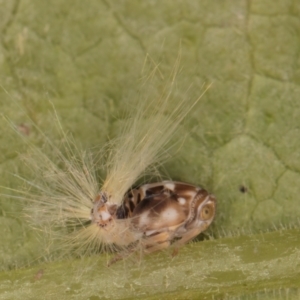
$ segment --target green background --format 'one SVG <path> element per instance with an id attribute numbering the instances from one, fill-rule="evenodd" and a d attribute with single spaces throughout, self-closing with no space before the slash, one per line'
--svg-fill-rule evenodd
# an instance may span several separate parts
<path id="1" fill-rule="evenodd" d="M 13 134 L 5 117 L 0 119 L 0 186 L 18 188 L 21 183 L 11 175 L 15 173 L 26 177 L 26 170 L 19 160 L 28 142 L 43 145 L 38 133 L 28 125 L 30 119 L 55 141 L 50 100 L 54 105 L 65 129 L 85 148 L 99 147 L 117 132 L 119 118 L 141 83 L 141 72 L 147 53 L 165 69 L 172 68 L 181 46 L 182 82 L 193 84 L 193 92 L 178 88 L 178 97 L 194 96 L 196 86 L 201 94 L 203 82 L 213 84 L 181 129 L 187 136 L 179 152 L 166 163 L 164 169 L 171 178 L 200 184 L 215 194 L 218 200 L 217 220 L 208 232 L 212 239 L 187 245 L 174 259 L 167 252 L 148 257 L 138 263 L 127 261 L 106 268 L 106 255 L 71 261 L 58 261 L 24 268 L 41 250 L 37 235 L 29 229 L 20 217 L 21 204 L 1 195 L 0 210 L 0 269 L 0 299 L 40 299 L 41 295 L 48 299 L 129 299 L 133 297 L 150 299 L 298 299 L 300 294 L 299 205 L 300 183 L 300 2 L 296 0 L 266 0 L 116 1 L 0 0 L 0 111 L 16 127 L 24 125 L 29 127 L 29 134 L 22 139 Z M 9 193 L 5 188 L 1 188 L 2 195 Z"/>

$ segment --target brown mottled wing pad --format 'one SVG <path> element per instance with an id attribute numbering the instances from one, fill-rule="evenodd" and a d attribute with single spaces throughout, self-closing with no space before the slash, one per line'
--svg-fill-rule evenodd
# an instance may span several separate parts
<path id="1" fill-rule="evenodd" d="M 166 181 L 156 183 L 146 184 L 136 189 L 130 190 L 125 196 L 122 206 L 118 208 L 117 215 L 120 218 L 131 218 L 132 230 L 143 233 L 142 244 L 145 252 L 149 253 L 169 247 L 171 243 L 177 248 L 188 242 L 208 227 L 214 219 L 215 213 L 216 199 L 205 190 L 190 184 L 179 182 Z"/>

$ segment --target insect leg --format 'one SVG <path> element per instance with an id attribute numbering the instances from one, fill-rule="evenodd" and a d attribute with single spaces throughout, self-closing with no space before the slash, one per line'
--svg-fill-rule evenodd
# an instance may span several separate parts
<path id="1" fill-rule="evenodd" d="M 162 232 L 146 238 L 142 243 L 144 250 L 145 253 L 148 254 L 165 249 L 169 247 L 170 245 L 170 233 L 168 232 Z"/>
<path id="2" fill-rule="evenodd" d="M 176 256 L 178 254 L 179 248 L 183 246 L 185 244 L 191 240 L 203 231 L 203 228 L 201 227 L 197 227 L 190 230 L 183 234 L 182 238 L 173 243 L 174 248 L 172 256 Z"/>
<path id="3" fill-rule="evenodd" d="M 132 246 L 125 250 L 127 251 L 122 251 L 122 252 L 115 255 L 107 264 L 108 268 L 109 267 L 113 264 L 128 257 L 129 255 L 133 253 L 137 250 L 137 246 L 135 245 Z"/>
<path id="4" fill-rule="evenodd" d="M 141 245 L 144 253 L 148 254 L 168 248 L 170 245 L 170 233 L 168 232 L 162 232 L 146 238 L 141 241 Z M 120 253 L 115 255 L 108 263 L 107 266 L 110 266 L 115 263 L 126 258 L 127 257 L 138 250 L 138 244 L 135 244 L 130 247 L 124 251 Z"/>

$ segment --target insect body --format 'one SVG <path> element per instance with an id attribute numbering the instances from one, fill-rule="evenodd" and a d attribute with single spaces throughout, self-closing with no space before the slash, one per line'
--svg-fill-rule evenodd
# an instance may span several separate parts
<path id="1" fill-rule="evenodd" d="M 98 228 L 102 232 L 102 236 L 106 236 L 106 242 L 118 245 L 141 245 L 144 252 L 149 253 L 167 248 L 174 242 L 175 250 L 192 239 L 207 228 L 214 219 L 216 202 L 215 197 L 202 188 L 187 183 L 168 181 L 153 183 L 143 185 L 138 188 L 132 189 L 126 193 L 120 206 L 110 203 L 108 194 L 103 193 L 99 193 L 95 200 L 93 209 L 91 211 L 91 220 Z"/>
<path id="2" fill-rule="evenodd" d="M 63 142 L 59 149 L 44 133 L 42 136 L 45 142 L 45 149 L 49 148 L 50 152 L 43 151 L 33 145 L 29 145 L 30 155 L 23 157 L 33 173 L 35 180 L 32 182 L 25 178 L 21 178 L 25 184 L 26 189 L 18 191 L 16 198 L 24 200 L 26 216 L 32 226 L 50 237 L 45 237 L 47 253 L 57 252 L 62 255 L 73 254 L 77 256 L 97 254 L 103 250 L 121 251 L 117 259 L 121 259 L 128 253 L 135 251 L 139 248 L 145 253 L 149 253 L 164 249 L 172 245 L 175 251 L 208 227 L 214 218 L 216 202 L 215 197 L 202 188 L 186 183 L 167 181 L 145 184 L 137 188 L 131 188 L 146 175 L 161 177 L 157 169 L 169 155 L 169 150 L 174 147 L 172 140 L 176 137 L 177 143 L 182 140 L 178 134 L 181 123 L 196 105 L 202 95 L 196 99 L 178 96 L 175 78 L 179 71 L 179 61 L 177 61 L 171 74 L 164 82 L 159 78 L 157 85 L 159 92 L 151 94 L 152 88 L 143 93 L 148 96 L 136 102 L 137 106 L 129 114 L 117 136 L 102 147 L 100 158 L 95 161 L 93 153 L 80 150 L 64 131 L 58 119 L 58 128 Z M 100 182 L 96 172 L 99 168 L 105 175 Z M 150 77 L 149 82 L 155 76 L 154 72 Z"/>

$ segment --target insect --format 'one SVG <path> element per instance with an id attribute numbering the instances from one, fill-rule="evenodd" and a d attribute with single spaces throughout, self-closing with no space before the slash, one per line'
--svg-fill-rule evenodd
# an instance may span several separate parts
<path id="1" fill-rule="evenodd" d="M 103 236 L 107 243 L 113 243 L 119 245 L 129 245 L 141 240 L 143 250 L 146 253 L 150 253 L 168 248 L 175 239 L 174 247 L 175 246 L 174 254 L 176 254 L 179 247 L 185 244 L 207 228 L 214 219 L 216 202 L 215 197 L 202 188 L 186 183 L 171 181 L 164 181 L 142 185 L 138 188 L 132 189 L 126 194 L 120 206 L 109 202 L 110 195 L 100 192 L 95 199 L 91 214 L 92 223 L 96 225 L 99 229 L 103 231 Z M 123 227 L 129 229 L 130 234 L 124 234 Z M 121 259 L 123 256 L 116 256 L 114 260 Z"/>
<path id="2" fill-rule="evenodd" d="M 168 78 L 157 80 L 160 92 L 139 101 L 136 109 L 131 112 L 121 129 L 118 136 L 102 148 L 106 150 L 99 160 L 95 160 L 93 155 L 88 150 L 80 150 L 68 135 L 63 130 L 57 116 L 57 124 L 63 143 L 58 147 L 46 135 L 42 133 L 45 146 L 43 150 L 35 146 L 29 145 L 29 154 L 23 157 L 36 179 L 32 181 L 19 177 L 28 187 L 24 190 L 18 190 L 17 200 L 24 200 L 24 208 L 27 219 L 32 226 L 47 235 L 47 249 L 53 248 L 69 255 L 70 253 L 79 256 L 95 254 L 105 250 L 111 250 L 117 253 L 109 264 L 121 259 L 140 249 L 147 254 L 173 246 L 175 255 L 179 248 L 206 229 L 214 219 L 216 207 L 216 198 L 204 189 L 191 184 L 173 181 L 165 181 L 143 184 L 135 188 L 137 182 L 147 174 L 157 173 L 157 166 L 164 162 L 166 155 L 171 147 L 170 142 L 182 121 L 195 106 L 207 89 L 197 99 L 176 97 L 176 79 L 179 69 L 179 58 Z M 104 181 L 99 180 L 97 173 L 98 168 L 105 172 Z M 158 68 L 157 65 L 147 80 L 151 81 Z"/>

